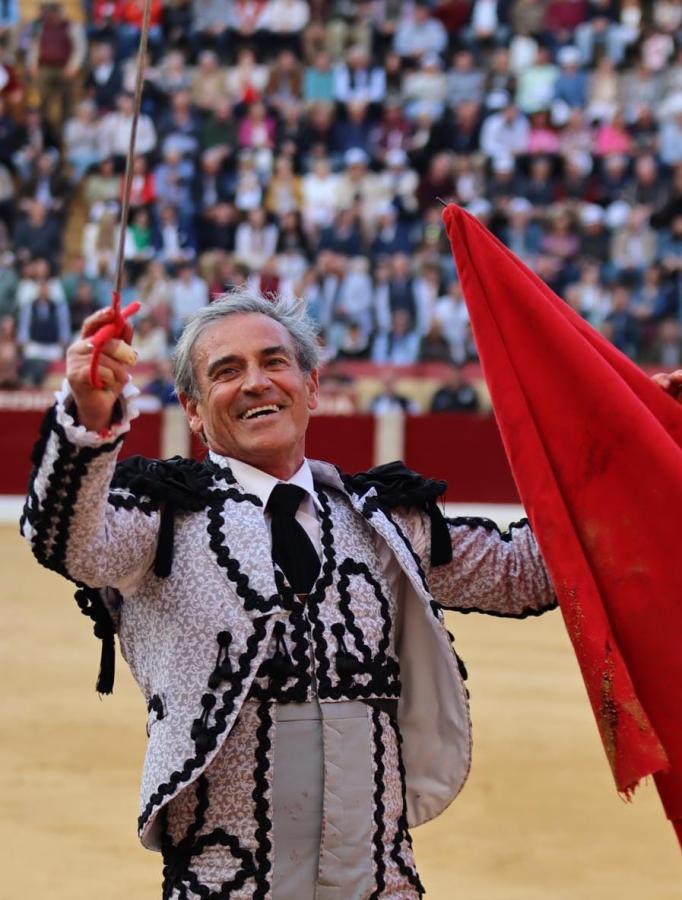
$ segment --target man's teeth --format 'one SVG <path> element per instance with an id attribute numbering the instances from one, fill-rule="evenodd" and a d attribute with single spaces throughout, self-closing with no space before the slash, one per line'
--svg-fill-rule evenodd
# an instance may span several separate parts
<path id="1" fill-rule="evenodd" d="M 253 418 L 255 416 L 279 411 L 280 407 L 274 404 L 252 408 L 246 411 L 242 416 L 242 418 L 247 419 Z"/>

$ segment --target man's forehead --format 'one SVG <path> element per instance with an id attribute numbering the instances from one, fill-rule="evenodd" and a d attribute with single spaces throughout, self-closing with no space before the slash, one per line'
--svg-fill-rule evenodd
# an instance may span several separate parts
<path id="1" fill-rule="evenodd" d="M 255 313 L 228 315 L 207 327 L 197 340 L 195 347 L 196 356 L 208 362 L 212 357 L 226 355 L 245 356 L 262 353 L 274 347 L 284 348 L 294 353 L 293 341 L 287 329 L 280 323 L 266 315 Z"/>

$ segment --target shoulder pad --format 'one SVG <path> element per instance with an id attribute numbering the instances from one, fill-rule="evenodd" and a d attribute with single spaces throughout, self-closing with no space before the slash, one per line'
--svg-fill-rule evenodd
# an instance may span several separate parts
<path id="1" fill-rule="evenodd" d="M 197 461 L 177 456 L 167 460 L 148 459 L 137 454 L 117 464 L 110 488 L 122 488 L 139 497 L 146 497 L 154 501 L 172 506 L 178 510 L 197 511 L 204 508 L 209 498 L 209 489 L 213 480 L 211 474 L 203 464 Z"/>

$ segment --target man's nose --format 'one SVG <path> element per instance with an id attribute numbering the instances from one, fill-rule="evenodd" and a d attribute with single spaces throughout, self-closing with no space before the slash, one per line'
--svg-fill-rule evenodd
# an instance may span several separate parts
<path id="1" fill-rule="evenodd" d="M 271 383 L 266 371 L 259 365 L 255 364 L 247 367 L 242 384 L 242 390 L 250 392 L 262 392 L 268 388 Z"/>

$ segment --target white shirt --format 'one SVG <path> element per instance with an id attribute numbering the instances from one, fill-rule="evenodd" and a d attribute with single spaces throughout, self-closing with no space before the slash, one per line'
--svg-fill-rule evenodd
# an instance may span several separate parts
<path id="1" fill-rule="evenodd" d="M 271 492 L 281 480 L 243 461 L 219 455 L 213 451 L 209 451 L 209 457 L 215 463 L 223 467 L 228 465 L 236 479 L 246 492 L 257 496 L 263 504 L 265 520 L 270 524 L 271 516 L 267 509 L 267 505 Z M 308 463 L 305 459 L 295 474 L 284 483 L 296 485 L 306 491 L 306 496 L 300 505 L 295 517 L 297 522 L 303 527 L 320 556 L 322 550 L 319 521 L 317 511 L 322 508 L 314 488 L 313 477 Z"/>

